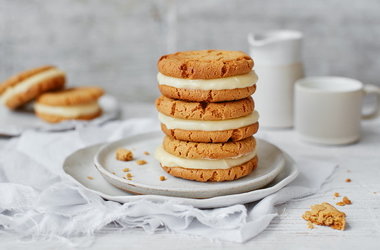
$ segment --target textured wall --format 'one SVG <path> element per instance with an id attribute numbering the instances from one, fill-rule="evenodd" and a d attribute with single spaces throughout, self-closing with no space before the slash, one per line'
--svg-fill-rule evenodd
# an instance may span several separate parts
<path id="1" fill-rule="evenodd" d="M 0 0 L 0 80 L 20 70 L 48 63 L 57 65 L 67 71 L 71 85 L 100 85 L 121 99 L 132 101 L 151 101 L 158 94 L 155 84 L 155 64 L 159 55 L 167 51 L 210 48 L 248 50 L 247 33 L 253 31 L 284 28 L 301 30 L 305 34 L 304 55 L 307 74 L 312 75 L 334 74 L 351 77 L 380 85 L 380 1 L 376 0 L 351 1 L 345 0 L 234 0 L 177 0 L 146 1 L 136 0 L 40 0 Z"/>

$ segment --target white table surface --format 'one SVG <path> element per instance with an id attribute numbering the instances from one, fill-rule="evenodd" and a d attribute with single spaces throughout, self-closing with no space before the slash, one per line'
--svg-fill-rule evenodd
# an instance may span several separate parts
<path id="1" fill-rule="evenodd" d="M 289 202 L 279 207 L 279 216 L 273 220 L 269 227 L 257 237 L 244 244 L 227 242 L 211 241 L 207 239 L 167 233 L 149 234 L 139 230 L 132 230 L 121 232 L 100 232 L 95 235 L 95 243 L 89 247 L 95 249 L 204 249 L 216 248 L 237 249 L 380 249 L 380 118 L 369 121 L 363 121 L 362 138 L 360 142 L 348 146 L 332 147 L 319 146 L 305 143 L 298 140 L 293 130 L 269 130 L 261 129 L 259 135 L 277 145 L 290 154 L 304 155 L 316 159 L 328 160 L 339 164 L 337 170 L 317 194 L 300 200 Z M 334 204 L 342 198 L 333 198 L 334 191 L 346 196 L 348 196 L 354 204 L 338 208 L 346 213 L 348 226 L 345 231 L 339 231 L 324 227 L 317 227 L 313 229 L 308 229 L 305 222 L 300 216 L 313 204 L 327 202 Z M 20 241 L 15 235 L 1 235 L 0 240 L 0 249 L 70 249 L 69 245 L 61 243 L 41 241 L 31 242 Z M 123 118 L 151 116 L 156 115 L 152 104 L 124 104 Z M 0 148 L 8 139 L 0 137 Z M 287 151 L 287 145 L 292 145 L 293 151 Z M 350 178 L 352 182 L 346 183 L 345 178 Z M 298 152 L 293 152 L 295 147 Z"/>

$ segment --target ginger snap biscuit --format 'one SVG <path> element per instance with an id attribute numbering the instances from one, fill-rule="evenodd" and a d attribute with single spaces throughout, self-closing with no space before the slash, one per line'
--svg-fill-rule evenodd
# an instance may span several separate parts
<path id="1" fill-rule="evenodd" d="M 318 204 L 311 206 L 311 210 L 310 211 L 306 211 L 302 216 L 305 220 L 315 224 L 324 226 L 328 226 L 334 229 L 340 230 L 344 230 L 345 228 L 346 220 L 345 222 L 346 214 L 336 209 L 335 207 L 328 203 L 321 203 L 323 204 Z"/>
<path id="2" fill-rule="evenodd" d="M 225 120 L 237 118 L 249 115 L 254 111 L 254 102 L 252 98 L 248 97 L 240 100 L 234 101 L 217 103 L 197 102 L 190 102 L 179 100 L 172 99 L 164 96 L 160 96 L 156 101 L 156 107 L 159 112 L 165 115 L 180 119 L 199 120 L 213 121 L 214 120 Z"/>
<path id="3" fill-rule="evenodd" d="M 234 142 L 220 143 L 203 143 L 182 141 L 171 138 L 166 136 L 163 141 L 163 147 L 165 151 L 169 153 L 178 157 L 194 159 L 221 159 L 237 157 L 250 153 L 255 150 L 256 146 L 256 140 L 252 136 L 242 140 Z"/>
<path id="4" fill-rule="evenodd" d="M 251 136 L 257 132 L 259 125 L 258 121 L 259 115 L 257 111 L 254 111 L 250 114 L 239 118 L 223 120 L 211 120 L 207 121 L 203 120 L 196 120 L 182 119 L 169 116 L 159 112 L 159 119 L 161 123 L 161 128 L 164 133 L 170 137 L 179 140 L 198 142 L 217 142 L 238 141 Z"/>
<path id="5" fill-rule="evenodd" d="M 180 153 L 172 154 L 166 151 L 163 146 L 159 146 L 155 153 L 156 158 L 160 163 L 163 169 L 168 173 L 173 176 L 185 179 L 203 182 L 216 182 L 236 180 L 249 174 L 257 167 L 258 161 L 255 149 L 248 153 L 239 155 L 234 157 L 219 159 L 210 159 L 210 157 L 198 158 L 186 158 L 177 156 Z M 205 143 L 201 147 L 213 146 L 214 145 Z M 199 156 L 200 154 L 196 155 L 194 150 L 191 151 L 195 154 L 189 156 Z M 186 156 L 186 150 L 181 154 Z"/>
<path id="6" fill-rule="evenodd" d="M 4 82 L 0 84 L 0 102 L 6 106 L 11 109 L 15 109 L 32 100 L 42 94 L 48 91 L 63 89 L 66 81 L 65 73 L 57 68 L 53 66 L 43 66 L 41 67 L 25 71 L 21 73 L 10 78 Z"/>
<path id="7" fill-rule="evenodd" d="M 220 102 L 236 100 L 242 99 L 252 95 L 256 90 L 256 85 L 251 86 L 242 88 L 229 89 L 215 90 L 189 89 L 183 88 L 178 88 L 166 85 L 163 83 L 159 85 L 159 89 L 162 95 L 166 96 L 170 98 L 190 101 L 201 102 Z"/>
<path id="8" fill-rule="evenodd" d="M 157 78 L 160 90 L 163 95 L 170 98 L 189 101 L 204 102 L 219 102 L 237 100 L 248 97 L 254 93 L 256 89 L 257 75 L 252 71 L 253 61 L 247 54 L 239 51 L 207 50 L 191 51 L 180 52 L 163 56 L 158 61 L 158 73 Z"/>
<path id="9" fill-rule="evenodd" d="M 96 87 L 77 87 L 55 92 L 45 93 L 38 98 L 34 106 L 35 112 L 37 116 L 46 121 L 52 123 L 56 123 L 65 120 L 91 120 L 101 115 L 102 111 L 98 103 L 98 100 L 104 93 L 103 89 Z"/>
<path id="10" fill-rule="evenodd" d="M 211 50 L 200 50 L 198 51 L 184 51 L 162 56 L 159 60 L 157 65 L 160 72 L 168 76 L 177 78 L 200 79 L 211 79 L 222 78 L 245 74 L 250 72 L 254 64 L 253 60 L 248 55 L 243 52 L 239 51 Z"/>
<path id="11" fill-rule="evenodd" d="M 169 129 L 165 124 L 161 124 L 161 130 L 168 136 L 178 140 L 190 141 L 197 142 L 214 143 L 219 142 L 238 141 L 251 136 L 255 134 L 258 130 L 259 124 L 257 121 L 256 123 L 246 126 L 234 129 L 229 129 L 217 131 L 188 130 L 180 129 Z"/>

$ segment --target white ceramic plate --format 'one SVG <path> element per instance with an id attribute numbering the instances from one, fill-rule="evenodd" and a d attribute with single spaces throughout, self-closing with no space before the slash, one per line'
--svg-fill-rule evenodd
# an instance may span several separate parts
<path id="1" fill-rule="evenodd" d="M 153 158 L 154 151 L 162 142 L 163 135 L 159 132 L 153 132 L 125 138 L 109 144 L 102 147 L 95 157 L 94 162 L 95 166 L 106 180 L 113 185 L 123 190 L 136 194 L 161 195 L 188 198 L 210 198 L 223 195 L 227 195 L 251 191 L 263 187 L 272 181 L 281 171 L 285 164 L 285 159 L 281 151 L 273 145 L 261 140 L 257 140 L 259 162 L 259 166 L 249 175 L 245 177 L 234 181 L 205 183 L 173 177 L 165 172 L 161 167 L 158 161 Z M 115 153 L 118 148 L 122 148 L 133 149 L 134 156 L 136 160 L 145 160 L 149 163 L 145 165 L 138 165 L 133 161 L 129 162 L 119 161 L 115 159 Z M 121 177 L 127 174 L 121 170 L 128 167 L 133 177 L 132 181 Z M 144 155 L 144 151 L 149 151 L 152 155 L 148 156 Z M 160 176 L 166 176 L 166 181 L 160 181 Z"/>
<path id="2" fill-rule="evenodd" d="M 259 200 L 277 191 L 295 179 L 298 175 L 298 171 L 293 160 L 286 154 L 273 145 L 260 139 L 258 144 L 266 155 L 262 157 L 259 149 L 260 163 L 257 172 L 265 162 L 261 159 L 266 157 L 276 159 L 273 161 L 279 163 L 283 158 L 284 164 L 282 170 L 274 179 L 273 181 L 263 188 L 251 191 L 228 195 L 223 195 L 205 199 L 198 199 L 178 197 L 173 197 L 161 195 L 135 195 L 124 191 L 112 185 L 103 178 L 99 171 L 94 167 L 93 160 L 99 149 L 105 145 L 97 145 L 79 150 L 75 152 L 66 159 L 63 166 L 64 170 L 74 182 L 95 193 L 106 199 L 123 203 L 140 199 L 148 199 L 162 202 L 167 201 L 171 201 L 182 204 L 192 205 L 199 208 L 206 208 L 221 207 L 236 204 L 242 204 Z M 151 139 L 149 145 L 136 143 L 130 144 L 129 148 L 133 149 L 137 158 L 143 158 L 148 161 L 147 165 L 139 166 L 133 162 L 121 162 L 113 172 L 119 176 L 125 175 L 122 169 L 126 167 L 130 168 L 131 172 L 134 176 L 132 181 L 137 181 L 138 175 L 145 173 L 157 163 L 152 154 L 152 150 L 160 143 L 162 135 L 159 133 L 153 133 L 130 137 L 114 143 L 113 145 L 128 141 L 142 141 L 137 139 L 150 135 Z M 175 180 L 197 184 L 204 186 L 212 186 L 215 184 L 222 186 L 230 183 L 229 182 L 217 183 L 201 183 L 183 180 L 169 176 L 161 168 L 156 165 L 156 173 L 153 181 L 161 184 L 170 182 Z M 158 180 L 160 175 L 166 176 L 169 179 L 163 182 Z M 145 151 L 150 151 L 151 155 L 147 156 L 142 153 Z M 87 179 L 90 175 L 94 179 Z"/>
<path id="3" fill-rule="evenodd" d="M 75 128 L 76 126 L 90 124 L 101 124 L 107 121 L 118 118 L 119 113 L 119 106 L 115 97 L 108 95 L 106 95 L 100 98 L 99 103 L 103 110 L 103 114 L 99 117 L 90 121 L 65 121 L 60 123 L 54 124 L 50 124 L 43 121 L 34 115 L 33 108 L 31 105 L 27 106 L 23 110 L 11 111 L 4 107 L 5 106 L 0 105 L 0 135 L 11 136 L 16 136 L 20 134 L 24 131 L 30 129 L 34 129 L 46 131 L 59 131 L 71 129 Z"/>

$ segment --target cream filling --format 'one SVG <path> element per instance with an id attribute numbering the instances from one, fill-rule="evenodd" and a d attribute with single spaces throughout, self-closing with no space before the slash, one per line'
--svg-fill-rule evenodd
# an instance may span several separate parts
<path id="1" fill-rule="evenodd" d="M 162 145 L 160 145 L 155 152 L 155 157 L 163 166 L 170 167 L 181 167 L 191 169 L 228 169 L 232 167 L 240 165 L 252 159 L 257 155 L 255 150 L 249 153 L 235 158 L 216 159 L 195 159 L 181 158 L 171 154 L 165 151 Z"/>
<path id="2" fill-rule="evenodd" d="M 165 85 L 177 88 L 193 89 L 206 90 L 217 90 L 230 89 L 243 88 L 252 86 L 257 83 L 258 78 L 255 71 L 250 71 L 252 72 L 242 75 L 234 76 L 230 77 L 214 79 L 185 79 L 170 77 L 160 73 L 158 73 L 157 78 L 159 85 Z"/>
<path id="3" fill-rule="evenodd" d="M 192 120 L 188 120 L 171 117 L 163 114 L 159 113 L 158 117 L 161 123 L 162 123 L 169 129 L 197 130 L 204 131 L 219 131 L 226 130 L 235 129 L 247 126 L 255 123 L 259 120 L 259 115 L 257 111 L 255 111 L 250 114 L 246 116 L 234 119 L 215 121 Z"/>
<path id="4" fill-rule="evenodd" d="M 27 91 L 33 86 L 39 84 L 40 82 L 48 79 L 54 77 L 61 75 L 65 75 L 65 73 L 59 69 L 53 68 L 32 76 L 22 81 L 16 85 L 12 87 L 7 88 L 4 93 L 0 96 L 0 102 L 4 104 L 10 99 L 16 95 L 23 93 Z"/>
<path id="5" fill-rule="evenodd" d="M 97 113 L 100 109 L 100 108 L 97 102 L 92 102 L 90 103 L 81 105 L 63 106 L 50 106 L 42 104 L 36 103 L 34 104 L 34 108 L 36 112 L 50 115 L 55 115 L 65 117 L 73 118 Z"/>

